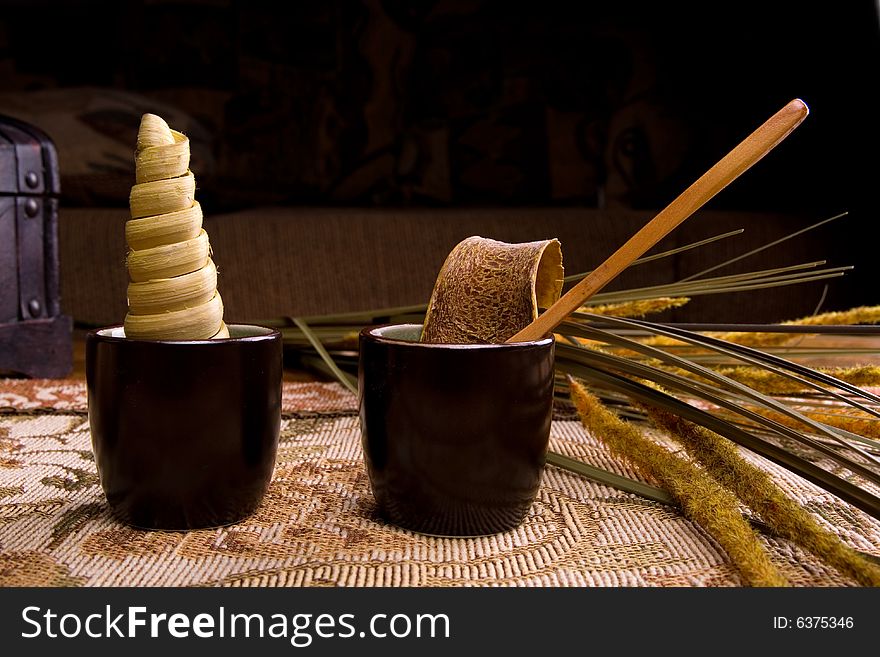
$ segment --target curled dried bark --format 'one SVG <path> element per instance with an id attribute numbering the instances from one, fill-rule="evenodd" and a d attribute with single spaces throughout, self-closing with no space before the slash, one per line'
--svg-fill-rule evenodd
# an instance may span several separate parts
<path id="1" fill-rule="evenodd" d="M 503 343 L 538 317 L 539 308 L 551 306 L 560 296 L 563 280 L 561 244 L 555 239 L 516 244 L 511 244 L 474 236 L 463 240 L 451 251 L 438 275 L 427 311 L 421 341 L 435 343 Z"/>

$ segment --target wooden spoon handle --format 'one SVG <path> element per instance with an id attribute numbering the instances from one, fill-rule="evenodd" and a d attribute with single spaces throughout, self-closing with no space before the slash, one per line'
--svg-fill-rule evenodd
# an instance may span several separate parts
<path id="1" fill-rule="evenodd" d="M 507 341 L 514 342 L 537 340 L 550 333 L 567 317 L 626 268 L 724 188 L 762 158 L 794 130 L 808 115 L 809 110 L 803 101 L 794 99 L 781 109 L 713 166 L 598 267 L 570 290 L 535 320 Z"/>

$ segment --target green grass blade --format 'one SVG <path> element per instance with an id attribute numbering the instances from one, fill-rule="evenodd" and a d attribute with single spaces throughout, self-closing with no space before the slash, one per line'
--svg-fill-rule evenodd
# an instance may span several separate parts
<path id="1" fill-rule="evenodd" d="M 701 277 L 706 274 L 724 267 L 756 254 L 819 227 L 848 215 L 848 212 L 844 212 L 818 222 L 780 238 L 746 253 L 713 266 L 685 278 L 681 281 L 687 281 Z"/>
<path id="2" fill-rule="evenodd" d="M 547 451 L 547 463 L 573 472 L 597 483 L 610 486 L 628 493 L 633 493 L 650 500 L 669 505 L 676 506 L 676 501 L 666 491 L 649 485 L 596 467 L 555 452 Z"/>
<path id="3" fill-rule="evenodd" d="M 679 247 L 637 259 L 629 267 L 645 264 L 660 259 L 674 255 L 731 237 L 743 234 L 744 228 L 732 231 L 711 237 Z M 566 282 L 573 282 L 581 280 L 592 272 L 584 272 L 567 276 L 563 280 Z"/>
<path id="4" fill-rule="evenodd" d="M 293 321 L 302 332 L 330 370 L 344 387 L 357 396 L 358 390 L 356 383 L 353 383 L 350 376 L 341 370 L 327 352 L 323 345 L 317 338 L 306 323 L 301 319 L 293 317 Z"/>

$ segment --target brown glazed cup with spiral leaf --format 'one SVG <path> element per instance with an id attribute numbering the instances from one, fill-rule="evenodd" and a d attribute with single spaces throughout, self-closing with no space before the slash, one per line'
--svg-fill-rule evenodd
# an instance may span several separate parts
<path id="1" fill-rule="evenodd" d="M 272 476 L 279 437 L 281 415 L 282 341 L 279 331 L 258 326 L 229 325 L 230 339 L 171 341 L 125 338 L 122 326 L 91 331 L 86 338 L 86 364 L 89 418 L 93 448 L 101 484 L 115 517 L 139 528 L 181 530 L 220 526 L 239 522 L 254 512 L 264 496 Z"/>
<path id="2" fill-rule="evenodd" d="M 359 408 L 364 456 L 373 494 L 382 517 L 401 527 L 425 534 L 448 536 L 487 535 L 515 528 L 523 521 L 536 497 L 544 467 L 552 413 L 554 373 L 554 338 L 510 344 L 431 344 L 418 342 L 422 325 L 402 324 L 366 329 L 360 333 Z"/>

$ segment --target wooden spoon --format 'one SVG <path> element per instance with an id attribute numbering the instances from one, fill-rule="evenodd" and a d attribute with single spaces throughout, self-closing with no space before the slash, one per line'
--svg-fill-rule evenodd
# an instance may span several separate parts
<path id="1" fill-rule="evenodd" d="M 535 320 L 512 337 L 506 342 L 517 342 L 537 340 L 550 333 L 569 315 L 617 276 L 626 268 L 724 188 L 762 158 L 791 133 L 808 115 L 809 109 L 801 99 L 794 99 L 781 109 L 713 166 L 599 266 L 570 290 Z"/>

